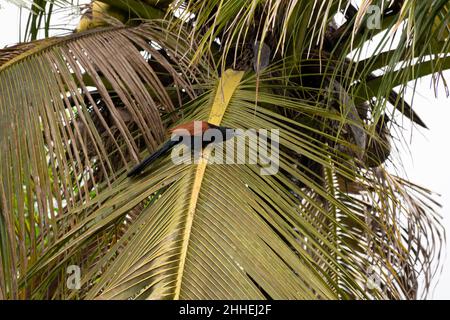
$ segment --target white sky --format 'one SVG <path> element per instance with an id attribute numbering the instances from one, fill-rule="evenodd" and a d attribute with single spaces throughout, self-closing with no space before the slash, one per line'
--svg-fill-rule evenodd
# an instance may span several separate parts
<path id="1" fill-rule="evenodd" d="M 442 195 L 439 202 L 443 205 L 442 214 L 444 218 L 443 222 L 450 236 L 450 126 L 450 100 L 445 95 L 442 85 L 438 92 L 438 98 L 434 97 L 434 90 L 430 87 L 431 77 L 421 79 L 415 93 L 414 109 L 428 126 L 430 130 L 419 129 L 412 132 L 408 128 L 405 132 L 406 140 L 410 143 L 401 153 L 404 169 L 411 181 L 424 186 Z M 0 0 L 0 48 L 18 42 L 19 38 L 19 27 L 20 11 L 16 6 L 4 0 Z M 450 299 L 450 247 L 447 247 L 447 258 L 434 293 L 430 298 L 439 299 Z M 66 12 L 57 12 L 60 29 L 52 32 L 59 33 L 64 29 L 71 29 L 75 18 L 67 18 Z M 24 9 L 22 16 L 22 25 L 26 24 L 27 13 Z M 450 72 L 445 72 L 446 79 L 450 81 Z M 410 128 L 410 123 L 405 120 L 404 127 Z M 408 100 L 412 95 L 412 88 L 407 94 Z M 82 0 L 79 3 L 85 3 L 90 1 Z M 73 13 L 78 9 L 74 8 Z"/>

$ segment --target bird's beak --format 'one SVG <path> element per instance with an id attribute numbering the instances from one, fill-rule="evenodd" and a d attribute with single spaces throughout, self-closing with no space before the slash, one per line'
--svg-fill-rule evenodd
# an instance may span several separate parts
<path id="1" fill-rule="evenodd" d="M 237 129 L 233 129 L 233 132 L 235 136 L 241 136 L 243 134 L 242 130 Z"/>
<path id="2" fill-rule="evenodd" d="M 232 136 L 241 136 L 243 132 L 242 131 L 241 129 L 238 129 L 226 127 L 222 127 L 222 130 L 225 130 L 225 132 L 229 132 L 232 133 Z"/>

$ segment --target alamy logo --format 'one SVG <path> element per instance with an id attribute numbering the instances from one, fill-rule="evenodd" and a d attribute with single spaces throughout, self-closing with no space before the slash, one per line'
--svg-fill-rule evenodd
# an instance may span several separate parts
<path id="1" fill-rule="evenodd" d="M 171 141 L 180 141 L 180 147 L 173 149 L 171 155 L 172 163 L 179 164 L 198 164 L 203 154 L 209 153 L 208 164 L 243 164 L 260 165 L 260 175 L 275 175 L 279 169 L 279 129 L 273 129 L 269 130 L 263 129 L 251 129 L 247 130 L 224 128 L 220 127 L 216 128 L 212 128 L 202 131 L 202 122 L 197 120 L 194 124 L 194 134 L 192 135 L 188 130 L 182 129 L 178 129 L 174 131 L 171 137 Z"/>
<path id="2" fill-rule="evenodd" d="M 379 6 L 375 5 L 370 5 L 367 10 L 367 16 L 366 25 L 367 29 L 373 30 L 376 29 L 381 29 L 381 18 L 382 14 L 381 9 Z"/>
<path id="3" fill-rule="evenodd" d="M 71 290 L 79 290 L 81 287 L 81 269 L 79 266 L 75 265 L 71 265 L 67 267 L 66 272 L 68 276 L 66 283 L 67 288 Z"/>
<path id="4" fill-rule="evenodd" d="M 370 266 L 369 267 L 367 271 L 367 281 L 366 285 L 369 290 L 379 290 L 381 286 L 381 281 L 380 277 L 377 273 L 374 267 Z"/>

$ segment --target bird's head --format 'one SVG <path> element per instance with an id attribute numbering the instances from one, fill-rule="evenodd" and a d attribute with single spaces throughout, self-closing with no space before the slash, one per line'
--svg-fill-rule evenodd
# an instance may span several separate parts
<path id="1" fill-rule="evenodd" d="M 222 133 L 223 137 L 231 138 L 235 136 L 239 135 L 239 134 L 235 129 L 223 126 L 219 126 L 209 123 L 207 123 L 209 127 L 209 129 L 214 129 L 218 130 Z"/>
<path id="2" fill-rule="evenodd" d="M 169 130 L 169 133 L 173 134 L 173 133 L 177 134 L 184 135 L 188 134 L 192 136 L 200 134 L 204 134 L 208 130 L 213 129 L 218 130 L 222 133 L 223 137 L 231 138 L 232 137 L 238 135 L 236 130 L 228 127 L 222 126 L 218 126 L 205 121 L 190 121 L 192 122 L 185 123 L 177 126 Z"/>

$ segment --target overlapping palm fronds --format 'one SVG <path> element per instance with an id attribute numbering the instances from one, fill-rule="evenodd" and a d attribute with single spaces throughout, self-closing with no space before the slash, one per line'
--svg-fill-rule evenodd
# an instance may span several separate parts
<path id="1" fill-rule="evenodd" d="M 208 0 L 204 1 L 127 1 L 128 13 L 123 20 L 107 15 L 124 10 L 125 2 L 97 1 L 108 5 L 103 17 L 93 14 L 74 34 L 23 44 L 0 51 L 0 281 L 0 298 L 201 299 L 284 299 L 413 299 L 427 295 L 444 240 L 434 194 L 386 171 L 384 165 L 395 145 L 396 123 L 386 107 L 390 104 L 421 127 L 426 125 L 395 88 L 424 75 L 436 73 L 448 67 L 448 1 L 362 1 L 359 10 L 346 1 L 290 1 Z M 169 157 L 160 159 L 137 179 L 127 179 L 125 171 L 157 147 L 164 139 L 168 127 L 191 120 L 204 120 L 234 128 L 279 130 L 278 171 L 273 175 L 262 175 L 264 160 L 230 165 L 212 164 L 206 151 L 202 163 L 175 165 Z M 369 5 L 379 5 L 383 16 L 379 30 L 367 26 Z M 72 265 L 81 267 L 80 290 L 67 287 L 67 268 Z M 377 35 L 381 42 L 374 53 L 363 55 L 363 48 Z M 247 154 L 257 154 L 260 146 L 247 142 Z M 385 49 L 395 31 L 399 36 L 399 44 Z M 341 24 L 335 21 L 339 12 L 346 18 Z"/>

